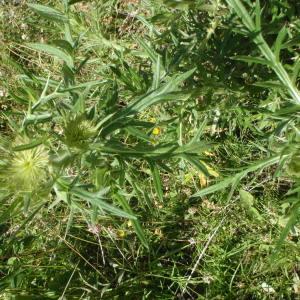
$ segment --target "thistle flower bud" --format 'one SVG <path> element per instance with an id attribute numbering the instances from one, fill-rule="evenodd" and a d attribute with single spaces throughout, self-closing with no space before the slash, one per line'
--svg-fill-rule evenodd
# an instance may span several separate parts
<path id="1" fill-rule="evenodd" d="M 92 137 L 96 134 L 97 130 L 95 126 L 92 121 L 88 120 L 83 116 L 75 116 L 77 117 L 67 120 L 65 125 L 64 128 L 64 143 L 71 148 L 75 148 L 80 149 L 85 148 L 86 144 L 87 146 L 88 139 Z"/>
<path id="2" fill-rule="evenodd" d="M 20 151 L 13 151 L 12 148 L 20 145 L 29 144 L 29 139 L 19 138 L 11 145 L 10 149 L 7 149 L 2 160 L 2 164 L 0 164 L 0 181 L 5 189 L 6 188 L 12 192 L 32 192 L 37 190 L 46 180 L 48 173 L 48 163 L 49 165 L 48 153 L 44 146 L 40 145 L 33 148 Z"/>

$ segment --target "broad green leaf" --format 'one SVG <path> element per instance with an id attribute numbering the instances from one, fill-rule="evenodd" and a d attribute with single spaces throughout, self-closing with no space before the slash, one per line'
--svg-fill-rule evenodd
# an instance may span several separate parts
<path id="1" fill-rule="evenodd" d="M 79 84 L 74 86 L 70 86 L 67 88 L 62 88 L 58 90 L 61 93 L 65 92 L 72 91 L 80 89 L 84 89 L 89 86 L 92 87 L 107 83 L 109 81 L 105 80 L 98 80 L 94 81 L 91 81 Z"/>
<path id="2" fill-rule="evenodd" d="M 161 60 L 161 56 L 158 55 L 156 64 L 153 65 L 153 76 L 152 89 L 155 90 L 159 88 L 160 78 L 161 80 L 162 67 Z"/>
<path id="3" fill-rule="evenodd" d="M 62 61 L 66 63 L 69 68 L 73 69 L 74 65 L 73 59 L 69 54 L 64 51 L 59 49 L 59 48 L 49 45 L 41 43 L 28 43 L 27 46 L 35 50 L 44 52 L 45 53 L 49 55 L 57 58 L 62 60 Z"/>
<path id="4" fill-rule="evenodd" d="M 251 17 L 244 6 L 240 0 L 226 0 L 226 1 L 234 10 L 243 21 L 246 26 L 251 32 L 255 32 L 256 31 L 256 27 Z"/>
<path id="5" fill-rule="evenodd" d="M 154 33 L 155 35 L 160 36 L 161 34 L 157 28 L 150 22 L 148 22 L 146 18 L 139 14 L 136 17 L 139 21 L 145 25 L 150 31 L 150 33 Z"/>
<path id="6" fill-rule="evenodd" d="M 211 148 L 211 145 L 204 142 L 202 142 L 198 141 L 198 142 L 189 143 L 178 147 L 174 152 L 176 154 L 180 154 L 178 155 L 185 154 L 199 154 L 208 149 Z"/>
<path id="7" fill-rule="evenodd" d="M 41 96 L 37 102 L 32 106 L 32 112 L 34 112 L 38 107 L 46 104 L 50 101 L 56 99 L 56 98 L 64 96 L 64 94 L 63 93 L 59 93 L 56 92 L 52 93 L 46 96 L 41 95 Z"/>
<path id="8" fill-rule="evenodd" d="M 104 143 L 94 143 L 89 145 L 91 150 L 96 150 L 103 153 L 112 154 L 122 154 L 123 157 L 135 157 L 154 158 L 156 159 L 166 157 L 170 158 L 171 157 L 181 156 L 183 154 L 191 154 L 195 155 L 210 148 L 207 144 L 200 142 L 190 145 L 186 145 L 180 146 L 175 143 L 166 144 L 162 144 L 154 146 L 147 144 L 141 143 L 135 146 L 130 147 L 119 142 L 111 140 Z"/>
<path id="9" fill-rule="evenodd" d="M 68 22 L 68 18 L 61 12 L 57 10 L 50 7 L 38 4 L 28 3 L 27 5 L 33 10 L 37 13 L 46 18 L 57 22 Z"/>
<path id="10" fill-rule="evenodd" d="M 249 32 L 248 31 L 248 36 L 252 36 L 253 40 L 256 44 L 264 57 L 268 61 L 272 63 L 272 68 L 281 82 L 284 87 L 288 91 L 294 102 L 300 103 L 300 92 L 297 88 L 293 83 L 289 75 L 284 67 L 276 57 L 261 33 L 257 30 L 252 18 L 243 4 L 241 0 L 226 0 L 229 6 L 233 8 L 236 13 L 241 19 L 243 23 Z M 284 30 L 280 35 L 277 45 L 281 44 L 281 39 L 284 34 Z"/>
<path id="11" fill-rule="evenodd" d="M 204 131 L 207 124 L 207 119 L 205 118 L 202 122 L 197 130 L 196 134 L 194 135 L 189 144 L 193 144 L 194 143 L 199 142 L 200 139 Z"/>
<path id="12" fill-rule="evenodd" d="M 66 52 L 71 56 L 73 55 L 73 50 L 74 52 L 73 46 L 66 40 L 60 39 L 56 39 L 58 40 L 53 40 L 51 43 L 55 46 L 56 46 L 62 49 Z"/>

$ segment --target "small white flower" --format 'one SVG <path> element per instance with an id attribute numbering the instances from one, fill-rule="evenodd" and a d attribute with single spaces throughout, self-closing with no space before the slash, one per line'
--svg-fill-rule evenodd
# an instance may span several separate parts
<path id="1" fill-rule="evenodd" d="M 0 90 L 0 97 L 6 97 L 7 96 L 7 92 L 4 90 Z"/>
<path id="2" fill-rule="evenodd" d="M 274 294 L 275 292 L 274 288 L 265 282 L 264 281 L 261 285 L 261 286 L 264 291 L 265 292 L 269 294 Z"/>
<path id="3" fill-rule="evenodd" d="M 21 24 L 21 29 L 23 30 L 27 30 L 28 29 L 28 25 L 24 23 Z"/>
<path id="4" fill-rule="evenodd" d="M 192 245 L 196 244 L 196 240 L 193 238 L 191 238 L 188 240 L 191 245 Z"/>

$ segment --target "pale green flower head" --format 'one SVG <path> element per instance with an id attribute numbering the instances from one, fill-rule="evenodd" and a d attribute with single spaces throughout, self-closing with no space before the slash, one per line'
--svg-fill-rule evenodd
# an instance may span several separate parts
<path id="1" fill-rule="evenodd" d="M 48 175 L 49 161 L 48 153 L 46 149 L 43 145 L 40 145 L 34 148 L 21 151 L 8 150 L 0 166 L 0 180 L 5 188 L 12 192 L 31 192 L 35 191 L 44 184 L 46 180 Z M 19 138 L 13 143 L 12 148 L 20 145 L 28 144 L 29 140 L 26 138 Z"/>
<path id="2" fill-rule="evenodd" d="M 88 142 L 88 140 L 92 137 L 97 133 L 97 129 L 93 122 L 94 121 L 88 120 L 83 116 L 77 116 L 72 118 L 68 119 L 64 127 L 64 141 L 69 147 L 74 148 L 78 148 L 80 149 L 85 147 Z"/>

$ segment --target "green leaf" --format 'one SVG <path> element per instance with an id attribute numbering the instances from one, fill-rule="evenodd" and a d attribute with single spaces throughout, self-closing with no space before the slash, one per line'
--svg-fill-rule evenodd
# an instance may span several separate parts
<path id="1" fill-rule="evenodd" d="M 260 0 L 256 0 L 255 11 L 255 20 L 256 30 L 259 32 L 261 29 L 261 13 L 262 13 L 260 4 Z"/>
<path id="2" fill-rule="evenodd" d="M 278 62 L 280 61 L 280 50 L 281 52 L 283 42 L 287 34 L 287 29 L 284 25 L 278 34 L 278 35 L 274 44 L 274 51 L 275 57 Z"/>
<path id="3" fill-rule="evenodd" d="M 154 184 L 155 189 L 158 197 L 161 202 L 163 202 L 163 191 L 162 184 L 159 172 L 159 170 L 156 164 L 152 162 L 149 162 L 150 168 L 151 173 L 153 178 Z"/>
<path id="4" fill-rule="evenodd" d="M 196 143 L 199 142 L 200 139 L 206 127 L 207 123 L 207 119 L 205 118 L 202 122 L 197 130 L 196 134 L 193 137 L 189 143 L 190 144 Z"/>
<path id="5" fill-rule="evenodd" d="M 161 76 L 162 71 L 161 56 L 158 55 L 156 64 L 153 65 L 153 76 L 152 89 L 155 90 L 159 88 L 159 85 L 160 81 L 162 74 Z"/>
<path id="6" fill-rule="evenodd" d="M 147 240 L 143 230 L 138 220 L 134 219 L 136 220 L 132 220 L 132 223 L 135 231 L 138 237 L 145 248 L 149 249 L 148 241 Z M 119 202 L 122 206 L 123 208 L 128 214 L 133 215 L 133 212 L 130 207 L 127 201 L 124 196 L 123 196 L 118 193 L 114 194 L 114 196 Z"/>
<path id="7" fill-rule="evenodd" d="M 46 140 L 44 139 L 38 139 L 36 140 L 35 140 L 30 143 L 17 146 L 13 148 L 13 151 L 22 151 L 34 148 L 42 144 Z"/>
<path id="8" fill-rule="evenodd" d="M 19 198 L 17 196 L 11 203 L 8 208 L 4 210 L 0 216 L 0 224 L 2 224 L 6 222 L 11 218 L 19 213 L 20 213 L 20 211 L 16 209 L 21 203 Z"/>
<path id="9" fill-rule="evenodd" d="M 254 163 L 249 167 L 233 176 L 225 178 L 220 182 L 218 183 L 203 189 L 191 196 L 194 198 L 195 197 L 202 197 L 205 195 L 213 193 L 224 189 L 230 185 L 235 183 L 235 184 L 249 173 L 257 170 L 262 169 L 277 163 L 281 160 L 280 159 L 284 158 L 286 156 L 277 156 L 265 160 L 259 161 Z"/>
<path id="10" fill-rule="evenodd" d="M 26 117 L 23 122 L 23 126 L 25 127 L 31 124 L 37 124 L 47 122 L 48 122 L 53 119 L 51 118 L 53 117 L 51 113 L 43 113 L 45 114 L 34 115 L 36 114 L 31 114 L 27 116 Z"/>
<path id="11" fill-rule="evenodd" d="M 259 87 L 275 89 L 285 89 L 285 86 L 281 83 L 278 81 L 259 81 L 261 82 L 257 82 L 252 85 L 254 85 Z"/>
<path id="12" fill-rule="evenodd" d="M 206 166 L 199 160 L 199 157 L 186 154 L 182 154 L 181 157 L 190 163 L 195 167 L 207 177 L 211 176 L 210 175 L 209 171 L 208 171 Z"/>
<path id="13" fill-rule="evenodd" d="M 68 18 L 61 12 L 57 10 L 50 7 L 38 4 L 28 3 L 27 5 L 33 10 L 37 13 L 46 18 L 57 22 L 68 22 Z"/>
<path id="14" fill-rule="evenodd" d="M 69 192 L 79 198 L 86 200 L 93 205 L 94 205 L 105 211 L 109 212 L 114 215 L 121 217 L 127 218 L 132 220 L 136 220 L 136 217 L 131 214 L 113 206 L 105 202 L 105 198 L 103 198 L 99 193 L 92 193 L 82 189 L 78 187 L 75 187 Z"/>
<path id="15" fill-rule="evenodd" d="M 296 202 L 298 203 L 294 204 L 291 210 L 291 213 L 286 224 L 286 225 L 282 231 L 278 240 L 276 244 L 276 250 L 278 250 L 282 245 L 284 241 L 288 235 L 290 231 L 296 224 L 300 215 L 300 202 Z"/>
<path id="16" fill-rule="evenodd" d="M 295 62 L 293 66 L 292 73 L 292 81 L 294 85 L 297 81 L 297 79 L 299 74 L 300 68 L 300 59 L 298 56 L 298 58 Z"/>
<path id="17" fill-rule="evenodd" d="M 151 142 L 151 138 L 146 134 L 142 131 L 137 128 L 132 126 L 128 126 L 126 129 L 127 132 L 133 136 L 134 136 L 139 139 L 147 142 Z"/>
<path id="18" fill-rule="evenodd" d="M 59 39 L 57 40 L 53 40 L 51 43 L 56 46 L 62 49 L 66 52 L 71 56 L 73 55 L 73 51 L 74 51 L 73 47 L 67 40 Z"/>
<path id="19" fill-rule="evenodd" d="M 240 0 L 226 0 L 227 3 L 234 9 L 238 16 L 242 19 L 244 24 L 246 25 L 247 29 L 251 31 L 251 32 L 255 32 L 256 31 L 256 27 L 251 17 L 244 6 Z"/>
<path id="20" fill-rule="evenodd" d="M 230 177 L 232 178 L 227 178 L 218 183 L 203 189 L 196 193 L 191 196 L 193 198 L 198 197 L 202 197 L 209 194 L 222 190 L 223 190 L 229 186 L 235 181 L 235 177 Z"/>
<path id="21" fill-rule="evenodd" d="M 59 49 L 59 48 L 46 44 L 38 43 L 27 43 L 27 46 L 35 50 L 44 52 L 49 55 L 57 58 L 62 60 L 62 61 L 66 63 L 66 64 L 69 68 L 73 69 L 74 65 L 73 59 L 69 54 L 64 51 Z"/>
<path id="22" fill-rule="evenodd" d="M 273 66 L 271 65 L 273 64 L 265 59 L 259 57 L 255 57 L 247 56 L 239 55 L 241 56 L 236 56 L 232 57 L 232 59 L 240 61 L 243 61 L 249 63 L 261 64 L 269 66 Z"/>
<path id="23" fill-rule="evenodd" d="M 190 97 L 190 93 L 184 92 L 177 92 L 178 86 L 182 83 L 193 74 L 196 69 L 193 69 L 180 75 L 170 78 L 168 82 L 158 89 L 147 94 L 130 103 L 127 107 L 123 108 L 121 111 L 117 112 L 103 131 L 103 135 L 106 135 L 114 130 L 118 129 L 115 124 L 126 117 L 134 115 L 144 110 L 153 105 L 165 102 L 172 101 L 185 100 Z M 122 127 L 124 126 L 124 122 L 122 122 Z"/>
<path id="24" fill-rule="evenodd" d="M 158 61 L 161 57 L 161 55 L 160 55 L 150 46 L 143 40 L 139 38 L 137 38 L 138 43 L 140 44 L 147 54 L 150 59 L 151 59 L 152 63 L 156 65 Z"/>

